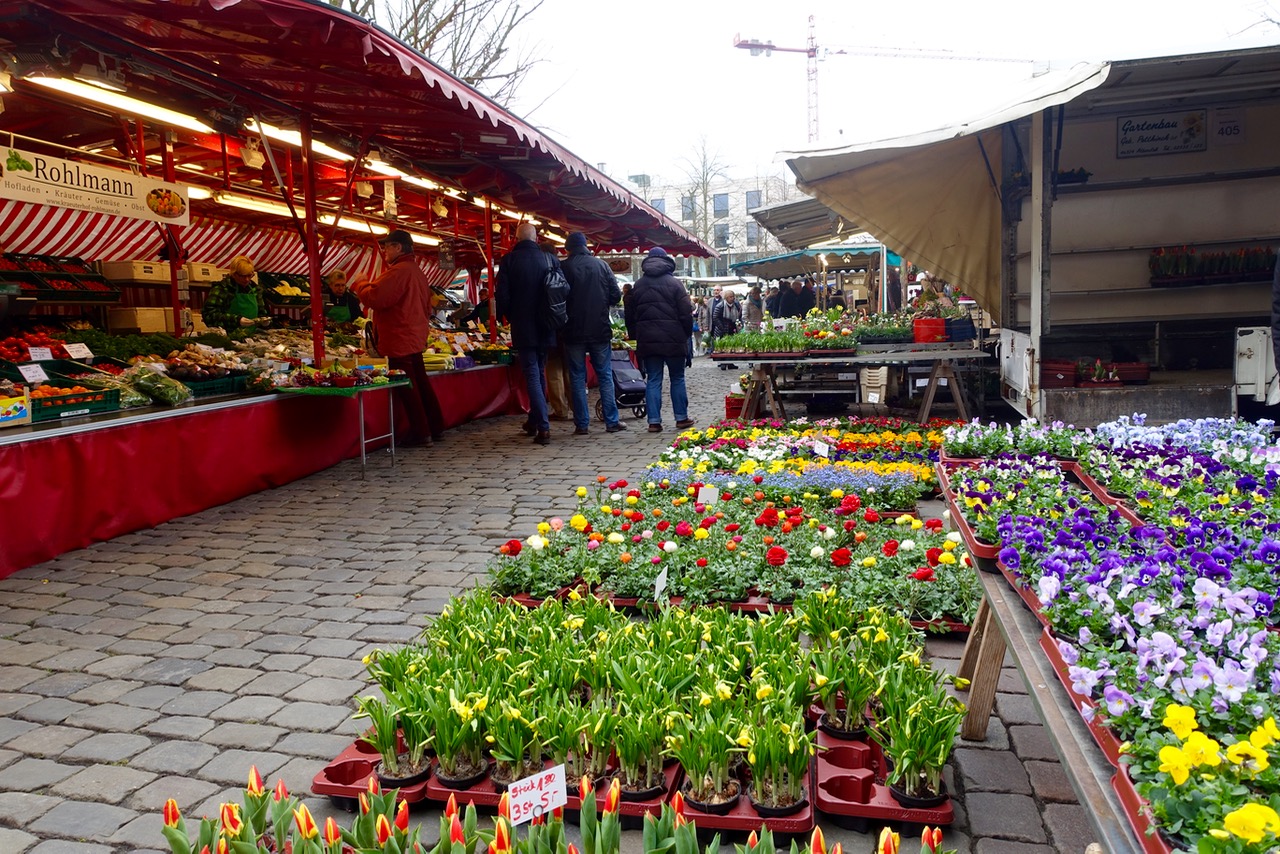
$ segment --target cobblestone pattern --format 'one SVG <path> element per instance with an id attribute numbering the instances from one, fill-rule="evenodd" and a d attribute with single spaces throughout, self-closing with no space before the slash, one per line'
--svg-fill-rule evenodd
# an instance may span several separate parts
<path id="1" fill-rule="evenodd" d="M 648 434 L 645 420 L 623 413 L 628 432 L 608 435 L 594 419 L 589 436 L 572 436 L 572 422 L 553 422 L 551 445 L 539 448 L 520 432 L 517 416 L 474 422 L 450 432 L 438 447 L 401 450 L 393 468 L 386 453 L 371 458 L 367 479 L 361 481 L 358 461 L 349 461 L 292 484 L 73 552 L 0 581 L 0 849 L 6 854 L 69 852 L 108 854 L 163 849 L 160 808 L 172 796 L 189 818 L 216 814 L 220 801 L 238 798 L 251 763 L 272 783 L 280 776 L 293 793 L 309 793 L 312 778 L 358 731 L 350 716 L 354 697 L 366 687 L 359 658 L 378 645 L 408 642 L 454 593 L 484 582 L 485 564 L 501 541 L 531 532 L 537 522 L 574 504 L 573 490 L 601 473 L 630 478 L 676 435 L 668 403 L 663 434 Z M 949 780 L 957 795 L 957 821 L 945 843 L 964 852 L 1081 851 L 1088 829 L 1015 671 L 1007 667 L 987 741 L 959 743 Z M 723 415 L 723 396 L 738 374 L 699 359 L 689 374 L 690 412 L 700 425 Z M 937 663 L 954 670 L 963 640 L 930 639 L 927 650 Z M 831 826 L 823 828 L 849 851 L 870 850 L 873 836 Z M 420 806 L 425 841 L 434 842 L 439 813 Z M 319 823 L 336 811 L 325 799 L 307 796 Z M 627 832 L 623 851 L 639 852 L 639 832 Z"/>

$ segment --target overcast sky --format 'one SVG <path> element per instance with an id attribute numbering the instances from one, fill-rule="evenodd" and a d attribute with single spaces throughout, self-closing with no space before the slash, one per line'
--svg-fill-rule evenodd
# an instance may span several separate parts
<path id="1" fill-rule="evenodd" d="M 765 58 L 733 47 L 734 36 L 804 49 L 808 36 L 808 15 L 815 15 L 817 44 L 824 57 L 818 64 L 820 142 L 838 145 L 927 129 L 968 115 L 1032 74 L 1033 63 L 874 57 L 852 52 L 861 46 L 949 52 L 962 56 L 1050 61 L 1057 68 L 1077 61 L 1125 59 L 1280 43 L 1280 28 L 1263 17 L 1280 18 L 1280 6 L 1267 0 L 979 0 L 967 3 L 937 0 L 810 0 L 805 4 L 768 0 L 649 0 L 643 3 L 603 0 L 549 0 L 523 27 L 520 38 L 546 59 L 527 78 L 512 109 L 576 154 L 620 180 L 644 172 L 656 182 L 680 183 L 701 136 L 736 178 L 785 172 L 775 152 L 807 147 L 807 59 L 803 53 L 776 52 Z"/>

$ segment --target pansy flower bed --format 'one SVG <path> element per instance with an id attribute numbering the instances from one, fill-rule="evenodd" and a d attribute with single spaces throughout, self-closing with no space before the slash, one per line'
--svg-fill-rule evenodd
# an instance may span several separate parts
<path id="1" fill-rule="evenodd" d="M 771 501 L 751 478 L 706 490 L 700 481 L 683 486 L 666 481 L 596 483 L 596 489 L 578 488 L 578 510 L 567 519 L 554 518 L 544 522 L 527 538 L 509 540 L 489 567 L 493 587 L 501 596 L 527 592 L 542 598 L 578 582 L 597 594 L 618 599 L 652 600 L 679 597 L 689 604 L 744 601 L 753 595 L 781 605 L 807 593 L 830 587 L 857 596 L 865 603 L 899 607 L 913 620 L 969 622 L 976 610 L 980 589 L 958 534 L 944 532 L 938 519 L 926 522 L 909 515 L 890 516 L 866 505 L 859 496 L 837 489 L 821 494 L 805 492 Z"/>
<path id="2" fill-rule="evenodd" d="M 1280 564 L 1280 515 L 1275 498 L 1279 466 L 1269 426 L 1233 421 L 1189 422 L 1149 429 L 1135 418 L 1092 430 L 1079 445 L 1081 466 L 1140 515 L 1122 515 L 1071 484 L 1066 472 L 1055 485 L 1051 476 L 1020 489 L 1008 482 L 1008 455 L 953 472 L 951 499 L 967 523 L 996 535 L 1000 564 L 1030 585 L 1053 637 L 1045 639 L 1061 665 L 1064 681 L 1083 702 L 1082 713 L 1106 723 L 1125 746 L 1122 760 L 1156 828 L 1172 847 L 1202 851 L 1272 851 L 1280 840 L 1280 779 L 1275 770 L 1280 706 L 1280 635 L 1273 631 Z"/>

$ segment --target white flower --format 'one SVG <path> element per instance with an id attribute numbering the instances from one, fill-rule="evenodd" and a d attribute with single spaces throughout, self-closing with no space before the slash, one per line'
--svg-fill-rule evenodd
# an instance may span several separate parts
<path id="1" fill-rule="evenodd" d="M 622 500 L 622 495 L 616 492 L 611 494 L 610 499 L 615 502 Z"/>
<path id="2" fill-rule="evenodd" d="M 641 533 L 641 537 L 644 539 L 650 539 L 654 536 L 652 530 L 646 530 Z"/>
<path id="3" fill-rule="evenodd" d="M 662 543 L 662 551 L 669 553 L 674 553 L 678 547 L 676 542 L 668 540 Z"/>
<path id="4" fill-rule="evenodd" d="M 823 538 L 827 540 L 834 539 L 837 535 L 835 529 L 831 527 L 827 527 L 822 533 Z"/>
<path id="5" fill-rule="evenodd" d="M 538 534 L 534 534 L 527 538 L 526 543 L 536 551 L 540 551 L 547 545 L 549 541 Z"/>
<path id="6" fill-rule="evenodd" d="M 822 558 L 824 556 L 825 552 L 823 548 L 819 546 L 814 546 L 809 553 L 811 558 L 818 559 Z"/>
<path id="7" fill-rule="evenodd" d="M 912 551 L 916 546 L 914 540 L 906 539 L 899 542 L 899 551 Z"/>
<path id="8" fill-rule="evenodd" d="M 618 544 L 623 542 L 625 538 L 621 533 L 613 532 L 607 536 L 607 541 L 613 544 Z"/>
<path id="9" fill-rule="evenodd" d="M 952 542 L 956 543 L 960 543 L 962 539 L 961 534 L 957 531 L 951 531 L 946 535 L 946 539 Z"/>

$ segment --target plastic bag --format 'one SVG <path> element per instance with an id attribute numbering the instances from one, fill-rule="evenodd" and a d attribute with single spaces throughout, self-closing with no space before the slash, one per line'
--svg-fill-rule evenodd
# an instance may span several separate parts
<path id="1" fill-rule="evenodd" d="M 158 403 L 169 406 L 175 406 L 192 400 L 194 396 L 189 388 L 184 384 L 169 377 L 165 374 L 147 367 L 140 367 L 134 379 L 135 387 L 146 394 L 153 400 Z"/>

